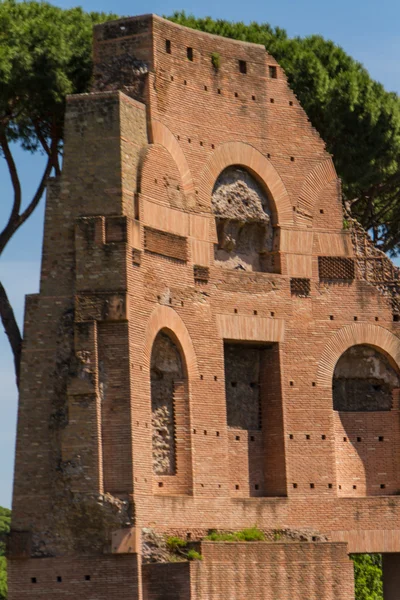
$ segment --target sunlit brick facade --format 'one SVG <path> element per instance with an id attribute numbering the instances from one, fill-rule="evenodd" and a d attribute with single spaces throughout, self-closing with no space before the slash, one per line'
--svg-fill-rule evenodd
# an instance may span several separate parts
<path id="1" fill-rule="evenodd" d="M 9 552 L 10 600 L 80 598 L 84 600 L 224 600 L 233 598 L 263 600 L 351 600 L 354 596 L 350 552 L 385 552 L 385 599 L 396 600 L 400 530 L 399 320 L 396 299 L 398 273 L 385 256 L 376 251 L 357 225 L 343 216 L 339 182 L 331 158 L 288 85 L 284 72 L 263 47 L 196 32 L 151 15 L 108 23 L 94 28 L 94 93 L 67 98 L 63 174 L 48 185 L 40 292 L 27 297 L 21 378 L 12 527 Z M 264 530 L 316 531 L 328 541 L 225 544 L 202 543 L 203 562 L 142 566 L 139 533 L 143 527 L 197 537 L 212 529 L 235 530 L 255 525 Z"/>

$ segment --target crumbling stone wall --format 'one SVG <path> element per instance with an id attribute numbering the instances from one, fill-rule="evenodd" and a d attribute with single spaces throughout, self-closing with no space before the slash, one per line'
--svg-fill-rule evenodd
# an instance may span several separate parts
<path id="1" fill-rule="evenodd" d="M 174 407 L 174 382 L 183 379 L 182 362 L 178 348 L 169 336 L 160 331 L 154 343 L 151 359 L 151 386 L 153 441 L 153 472 L 158 475 L 174 475 L 176 471 Z"/>
<path id="2" fill-rule="evenodd" d="M 248 346 L 233 344 L 225 344 L 225 379 L 228 426 L 248 430 L 254 430 L 261 429 L 261 416 L 260 393 L 259 379 L 260 375 L 260 356 L 261 352 L 260 348 L 252 348 Z"/>
<path id="3" fill-rule="evenodd" d="M 111 57 L 106 61 L 100 63 L 96 72 L 92 89 L 93 92 L 101 92 L 108 91 L 123 90 L 126 94 L 135 99 L 143 102 L 145 97 L 145 88 L 147 79 L 148 65 L 143 61 L 136 60 L 127 55 Z"/>
<path id="4" fill-rule="evenodd" d="M 333 381 L 333 400 L 334 410 L 341 411 L 374 411 L 391 410 L 393 402 L 392 395 L 393 389 L 399 388 L 399 376 L 384 355 L 366 344 L 350 347 L 340 358 L 335 369 Z"/>
<path id="5" fill-rule="evenodd" d="M 212 196 L 212 206 L 216 219 L 218 239 L 218 246 L 215 253 L 216 262 L 225 268 L 255 271 L 269 270 L 266 267 L 265 255 L 272 251 L 273 232 L 267 195 L 254 178 L 244 169 L 238 166 L 230 166 L 220 174 L 215 184 Z"/>
<path id="6" fill-rule="evenodd" d="M 394 314 L 400 315 L 400 269 L 394 265 L 384 252 L 376 248 L 369 235 L 357 221 L 345 214 L 345 223 L 347 223 L 351 230 L 353 249 L 356 261 L 357 277 L 372 284 L 385 296 L 389 299 Z"/>

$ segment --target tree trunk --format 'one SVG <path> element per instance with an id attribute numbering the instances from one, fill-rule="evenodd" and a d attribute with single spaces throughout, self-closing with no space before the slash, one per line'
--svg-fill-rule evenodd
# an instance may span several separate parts
<path id="1" fill-rule="evenodd" d="M 0 281 L 0 317 L 6 334 L 9 340 L 14 358 L 17 388 L 19 385 L 20 367 L 20 363 L 22 344 L 22 339 L 18 325 L 15 318 L 14 312 L 9 301 L 6 290 Z"/>

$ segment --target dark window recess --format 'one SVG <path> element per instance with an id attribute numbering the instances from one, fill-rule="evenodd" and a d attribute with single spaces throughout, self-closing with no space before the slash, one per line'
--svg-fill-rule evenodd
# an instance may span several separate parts
<path id="1" fill-rule="evenodd" d="M 224 347 L 225 375 L 225 380 L 226 384 L 225 388 L 227 408 L 227 416 L 228 426 L 231 427 L 252 431 L 261 429 L 261 410 L 260 389 L 259 385 L 253 387 L 249 385 L 255 382 L 259 383 L 262 349 L 245 345 L 233 344 L 226 343 Z"/>
<path id="2" fill-rule="evenodd" d="M 341 280 L 355 280 L 355 264 L 353 258 L 320 256 L 318 258 L 319 276 L 320 280 L 330 281 Z"/>
<path id="3" fill-rule="evenodd" d="M 239 61 L 239 69 L 240 73 L 245 74 L 247 73 L 247 65 L 246 61 L 240 60 Z"/>
<path id="4" fill-rule="evenodd" d="M 269 77 L 272 78 L 276 79 L 277 77 L 277 67 L 275 66 L 270 65 L 269 68 Z"/>
<path id="5" fill-rule="evenodd" d="M 171 54 L 171 42 L 170 40 L 166 40 L 165 43 L 165 47 L 166 53 Z"/>
<path id="6" fill-rule="evenodd" d="M 91 580 L 91 576 L 89 575 L 85 575 L 85 581 L 90 581 Z"/>
<path id="7" fill-rule="evenodd" d="M 291 278 L 290 283 L 291 295 L 301 297 L 309 297 L 311 290 L 311 284 L 310 279 L 302 278 Z"/>
<path id="8" fill-rule="evenodd" d="M 31 579 L 31 583 L 34 584 L 38 583 L 37 582 L 37 578 L 36 577 L 32 577 Z"/>
<path id="9" fill-rule="evenodd" d="M 57 576 L 57 582 L 60 583 L 62 582 L 62 577 L 61 576 Z"/>
<path id="10" fill-rule="evenodd" d="M 193 48 L 189 47 L 187 47 L 187 56 L 188 60 L 193 61 Z"/>
<path id="11" fill-rule="evenodd" d="M 142 253 L 141 251 L 136 249 L 132 249 L 132 264 L 138 266 L 140 266 L 141 263 Z"/>
<path id="12" fill-rule="evenodd" d="M 194 281 L 204 283 L 208 282 L 209 278 L 209 268 L 204 266 L 196 265 L 195 264 L 193 268 L 194 276 Z"/>

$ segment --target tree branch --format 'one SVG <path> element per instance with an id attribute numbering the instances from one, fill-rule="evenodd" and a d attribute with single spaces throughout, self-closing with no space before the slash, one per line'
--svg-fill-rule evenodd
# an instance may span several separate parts
<path id="1" fill-rule="evenodd" d="M 31 202 L 19 217 L 18 222 L 17 229 L 24 223 L 33 212 L 37 206 L 44 192 L 47 180 L 50 174 L 53 167 L 53 162 L 51 158 L 49 158 L 44 172 L 35 194 Z M 1 244 L 0 247 L 1 250 Z"/>
<path id="2" fill-rule="evenodd" d="M 12 155 L 4 128 L 0 128 L 0 144 L 2 148 L 9 172 L 13 187 L 14 191 L 14 200 L 12 210 L 9 218 L 9 222 L 6 226 L 7 229 L 8 224 L 17 217 L 19 213 L 21 204 L 21 187 L 16 167 L 15 162 Z"/>
<path id="3" fill-rule="evenodd" d="M 22 343 L 22 337 L 12 308 L 5 289 L 0 281 L 0 317 L 6 334 L 8 338 L 13 352 L 17 386 L 19 386 L 20 368 L 20 362 Z"/>
<path id="4" fill-rule="evenodd" d="M 51 150 L 48 144 L 44 135 L 43 135 L 37 120 L 34 120 L 33 123 L 36 135 L 44 150 L 49 157 L 51 156 Z"/>
<path id="5" fill-rule="evenodd" d="M 44 172 L 33 199 L 21 215 L 13 215 L 6 226 L 0 234 L 0 255 L 1 255 L 10 239 L 24 222 L 27 220 L 37 206 L 43 194 L 48 176 L 49 177 L 52 167 L 52 162 L 49 158 Z"/>

